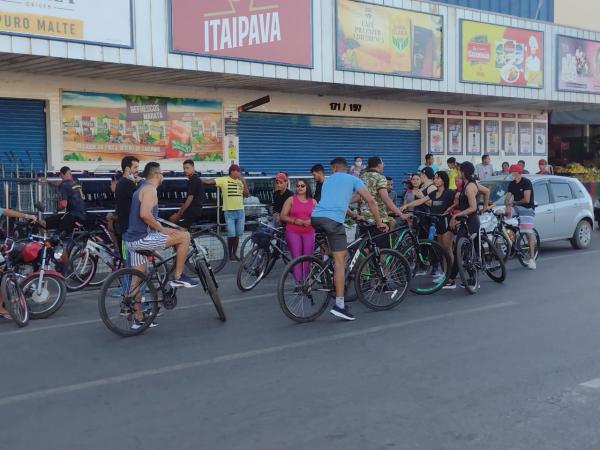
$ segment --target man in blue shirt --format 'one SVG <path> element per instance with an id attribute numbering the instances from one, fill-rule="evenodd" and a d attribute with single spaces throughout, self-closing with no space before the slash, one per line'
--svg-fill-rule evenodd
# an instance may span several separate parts
<path id="1" fill-rule="evenodd" d="M 347 244 L 344 223 L 349 204 L 356 194 L 366 202 L 380 231 L 387 231 L 387 226 L 382 221 L 375 201 L 370 194 L 362 180 L 347 173 L 347 163 L 344 158 L 338 157 L 330 162 L 332 174 L 323 184 L 320 202 L 315 207 L 312 213 L 311 222 L 314 228 L 325 233 L 327 238 L 334 263 L 334 280 L 336 295 L 336 302 L 330 312 L 335 316 L 350 321 L 355 319 L 344 302 L 345 276 L 345 262 L 347 251 Z"/>
<path id="2" fill-rule="evenodd" d="M 425 157 L 425 164 L 420 165 L 418 169 L 418 171 L 422 171 L 425 167 L 431 167 L 435 175 L 439 170 L 439 166 L 434 163 L 434 159 L 432 154 L 427 154 Z"/>

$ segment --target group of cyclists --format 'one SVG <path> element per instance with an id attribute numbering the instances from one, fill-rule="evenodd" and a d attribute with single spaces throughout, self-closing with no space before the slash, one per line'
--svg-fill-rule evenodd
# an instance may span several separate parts
<path id="1" fill-rule="evenodd" d="M 430 159 L 410 178 L 403 205 L 398 206 L 391 196 L 390 179 L 384 175 L 384 162 L 380 157 L 369 157 L 365 168 L 358 157 L 350 169 L 344 157 L 337 157 L 330 161 L 330 175 L 326 176 L 324 167 L 318 164 L 310 168 L 315 188 L 313 193 L 308 179 L 297 179 L 295 193 L 290 192 L 288 174 L 280 173 L 274 178 L 273 220 L 286 226 L 286 239 L 292 258 L 313 253 L 316 232 L 322 233 L 327 239 L 328 250 L 333 261 L 333 278 L 335 301 L 330 311 L 332 315 L 347 321 L 356 320 L 345 300 L 347 242 L 345 222 L 348 218 L 372 222 L 374 234 L 385 233 L 403 223 L 410 222 L 414 211 L 425 210 L 437 218 L 419 230 L 426 236 L 434 229 L 435 240 L 453 256 L 453 231 L 461 218 L 465 218 L 468 232 L 472 234 L 479 232 L 479 211 L 489 209 L 489 190 L 478 181 L 475 167 L 471 162 L 453 163 L 448 171 L 436 170 Z M 250 194 L 239 165 L 231 165 L 226 176 L 215 178 L 201 178 L 192 160 L 183 161 L 183 171 L 188 180 L 187 197 L 179 209 L 168 219 L 178 227 L 165 226 L 158 217 L 158 189 L 165 179 L 158 162 L 147 162 L 139 176 L 139 160 L 133 156 L 125 156 L 121 162 L 122 174 L 114 185 L 115 213 L 109 216 L 115 243 L 128 265 L 143 271 L 147 263 L 144 253 L 173 248 L 176 254 L 175 267 L 169 285 L 173 288 L 193 288 L 199 283 L 185 274 L 184 267 L 190 245 L 190 233 L 185 230 L 199 220 L 202 214 L 205 185 L 216 185 L 221 191 L 227 231 L 228 254 L 230 261 L 237 261 L 239 239 L 244 232 L 244 198 Z M 73 178 L 69 166 L 60 169 L 59 198 L 56 214 L 46 219 L 46 227 L 59 230 L 63 235 L 71 234 L 76 224 L 85 220 L 86 210 L 81 185 Z M 522 166 L 512 164 L 508 171 L 512 176 L 505 205 L 507 215 L 519 215 L 521 231 L 529 237 L 531 256 L 528 267 L 535 269 L 533 234 L 534 200 L 531 182 L 522 176 Z M 457 265 L 454 256 L 451 273 L 443 288 L 456 289 Z M 34 215 L 3 209 L 0 214 L 35 221 Z M 140 326 L 144 319 L 142 307 L 137 305 L 133 327 Z M 0 318 L 11 319 L 0 301 Z"/>

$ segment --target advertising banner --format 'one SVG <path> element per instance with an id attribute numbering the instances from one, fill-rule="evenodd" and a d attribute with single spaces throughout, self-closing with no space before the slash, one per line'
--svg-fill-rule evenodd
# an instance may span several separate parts
<path id="1" fill-rule="evenodd" d="M 447 118 L 448 134 L 448 155 L 463 155 L 463 119 Z"/>
<path id="2" fill-rule="evenodd" d="M 481 155 L 481 120 L 467 120 L 467 155 Z"/>
<path id="3" fill-rule="evenodd" d="M 544 123 L 534 123 L 534 155 L 545 156 L 547 155 L 547 125 Z"/>
<path id="4" fill-rule="evenodd" d="M 499 121 L 495 120 L 484 120 L 485 140 L 485 153 L 489 155 L 499 155 Z"/>
<path id="5" fill-rule="evenodd" d="M 170 28 L 172 52 L 284 64 L 293 66 L 312 67 L 312 0 L 170 0 Z"/>
<path id="6" fill-rule="evenodd" d="M 70 92 L 63 92 L 62 99 L 63 143 L 63 160 L 68 161 L 120 161 L 125 155 L 133 155 L 142 160 L 186 160 L 223 162 L 223 120 L 222 105 L 219 101 L 109 94 Z"/>
<path id="7" fill-rule="evenodd" d="M 503 141 L 504 153 L 507 156 L 512 156 L 517 155 L 518 143 L 517 127 L 516 122 L 512 121 L 503 121 L 502 124 Z"/>
<path id="8" fill-rule="evenodd" d="M 429 128 L 429 153 L 437 155 L 443 155 L 444 153 L 445 138 L 444 129 L 444 118 L 429 118 L 428 120 Z"/>
<path id="9" fill-rule="evenodd" d="M 538 88 L 543 88 L 543 32 L 463 20 L 461 20 L 461 81 Z"/>
<path id="10" fill-rule="evenodd" d="M 0 0 L 0 33 L 42 38 L 56 39 L 128 48 L 133 48 L 132 13 L 131 0 L 106 0 L 98 1 L 72 0 Z"/>
<path id="11" fill-rule="evenodd" d="M 531 156 L 533 151 L 532 146 L 532 127 L 530 122 L 519 122 L 519 155 L 527 156 Z"/>
<path id="12" fill-rule="evenodd" d="M 346 70 L 401 75 L 419 78 L 442 79 L 442 16 L 428 14 L 348 0 L 337 0 L 337 47 L 336 64 L 338 70 Z"/>
<path id="13" fill-rule="evenodd" d="M 600 93 L 600 42 L 558 35 L 558 74 L 557 81 L 559 90 L 579 92 Z"/>

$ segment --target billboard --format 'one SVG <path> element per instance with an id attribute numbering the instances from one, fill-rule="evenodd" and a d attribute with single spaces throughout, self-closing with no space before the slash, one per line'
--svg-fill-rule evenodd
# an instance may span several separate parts
<path id="1" fill-rule="evenodd" d="M 346 70 L 408 76 L 419 78 L 442 79 L 442 16 L 358 2 L 351 0 L 337 0 L 336 5 L 337 19 L 336 24 L 337 40 L 336 65 L 338 70 Z"/>
<path id="2" fill-rule="evenodd" d="M 120 161 L 125 155 L 133 155 L 142 160 L 186 160 L 223 162 L 223 120 L 222 105 L 218 101 L 111 94 L 72 92 L 62 92 L 63 145 L 63 161 Z"/>
<path id="3" fill-rule="evenodd" d="M 0 33 L 42 38 L 54 39 L 128 48 L 133 48 L 132 7 L 131 0 L 104 0 L 100 1 L 72 0 L 0 0 Z"/>
<path id="4" fill-rule="evenodd" d="M 600 42 L 559 35 L 557 39 L 557 61 L 558 66 L 557 70 L 558 74 L 557 78 L 558 90 L 578 92 L 600 93 Z"/>
<path id="5" fill-rule="evenodd" d="M 466 20 L 461 20 L 461 81 L 535 88 L 543 88 L 543 33 L 536 31 L 477 22 Z"/>
<path id="6" fill-rule="evenodd" d="M 264 62 L 306 67 L 312 67 L 312 0 L 169 0 L 171 52 Z"/>

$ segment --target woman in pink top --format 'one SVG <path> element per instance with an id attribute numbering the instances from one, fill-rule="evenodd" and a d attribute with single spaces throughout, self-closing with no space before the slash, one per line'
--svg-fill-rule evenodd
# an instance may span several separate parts
<path id="1" fill-rule="evenodd" d="M 314 252 L 315 238 L 315 231 L 311 224 L 311 215 L 316 202 L 312 197 L 312 193 L 310 187 L 305 179 L 298 179 L 296 186 L 296 194 L 286 200 L 282 209 L 280 216 L 281 221 L 286 224 L 286 230 L 285 234 L 288 247 L 293 258 L 305 255 L 310 255 Z M 298 265 L 294 267 L 294 277 L 296 281 L 301 281 L 303 277 L 301 271 L 306 274 L 309 269 L 307 262 L 305 267 L 301 268 Z"/>

